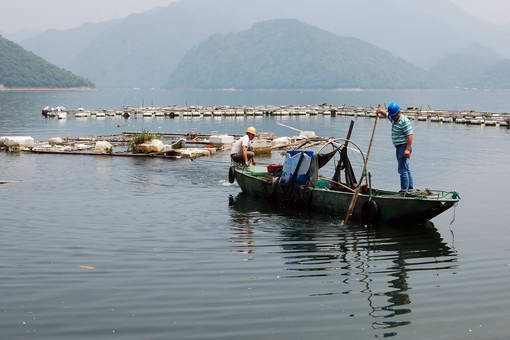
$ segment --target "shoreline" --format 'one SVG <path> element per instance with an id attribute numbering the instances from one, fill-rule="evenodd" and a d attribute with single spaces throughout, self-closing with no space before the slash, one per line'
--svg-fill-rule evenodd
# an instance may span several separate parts
<path id="1" fill-rule="evenodd" d="M 52 92 L 81 91 L 90 91 L 97 90 L 96 88 L 86 87 L 77 87 L 65 88 L 37 87 L 0 87 L 0 92 Z"/>

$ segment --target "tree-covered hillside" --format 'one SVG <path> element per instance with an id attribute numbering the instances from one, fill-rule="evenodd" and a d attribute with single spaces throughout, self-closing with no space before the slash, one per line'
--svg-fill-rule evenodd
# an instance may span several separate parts
<path id="1" fill-rule="evenodd" d="M 424 86 L 425 72 L 400 58 L 393 55 L 389 52 L 355 38 L 341 37 L 293 19 L 278 19 L 255 24 L 251 29 L 237 33 L 222 35 L 216 35 L 189 51 L 171 76 L 168 87 L 195 88 L 284 88 L 288 89 L 303 88 L 415 88 Z"/>
<path id="2" fill-rule="evenodd" d="M 58 88 L 81 87 L 91 87 L 93 84 L 75 75 L 70 72 L 53 65 L 32 53 L 25 50 L 18 45 L 0 36 L 0 85 L 7 87 L 41 87 Z"/>

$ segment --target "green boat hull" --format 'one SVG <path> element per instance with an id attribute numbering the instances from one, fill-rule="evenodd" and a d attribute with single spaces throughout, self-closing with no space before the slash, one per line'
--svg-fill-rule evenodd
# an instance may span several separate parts
<path id="1" fill-rule="evenodd" d="M 377 190 L 373 190 L 372 195 L 360 194 L 359 199 L 354 211 L 354 220 L 375 224 L 410 222 L 421 222 L 430 220 L 454 206 L 460 200 L 456 192 L 434 192 L 422 197 L 410 196 L 403 196 L 399 193 Z M 353 196 L 353 192 L 347 192 L 325 189 L 302 187 L 295 188 L 291 191 L 273 182 L 273 178 L 269 176 L 252 175 L 249 171 L 235 169 L 235 178 L 244 193 L 253 196 L 273 200 L 277 203 L 284 203 L 308 208 L 311 212 L 316 212 L 337 215 L 341 218 L 345 216 Z"/>

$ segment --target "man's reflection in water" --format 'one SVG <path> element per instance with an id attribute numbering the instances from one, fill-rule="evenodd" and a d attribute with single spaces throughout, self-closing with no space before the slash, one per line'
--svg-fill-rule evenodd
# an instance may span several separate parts
<path id="1" fill-rule="evenodd" d="M 361 294 L 367 298 L 368 313 L 372 319 L 371 327 L 375 330 L 380 329 L 385 337 L 397 336 L 396 328 L 411 324 L 405 317 L 411 313 L 412 298 L 408 281 L 410 274 L 414 271 L 435 271 L 451 269 L 457 267 L 457 253 L 446 244 L 433 224 L 429 222 L 425 225 L 368 228 L 360 226 L 343 226 L 334 220 L 319 216 L 306 217 L 290 220 L 280 211 L 275 211 L 269 204 L 254 200 L 241 194 L 231 201 L 233 226 L 235 238 L 243 240 L 253 253 L 255 247 L 249 222 L 246 217 L 249 212 L 259 211 L 267 214 L 274 213 L 282 222 L 277 224 L 281 235 L 278 239 L 286 269 L 291 273 L 285 277 L 291 279 L 332 276 L 341 278 L 334 291 L 325 291 L 312 294 L 314 296 L 328 295 Z M 247 228 L 242 234 L 239 229 Z M 295 214 L 289 211 L 289 217 Z M 245 237 L 249 237 L 248 244 Z"/>
<path id="2" fill-rule="evenodd" d="M 253 231 L 250 223 L 250 219 L 245 213 L 236 211 L 234 210 L 231 217 L 232 221 L 231 226 L 232 235 L 230 240 L 233 245 L 234 251 L 240 254 L 250 256 L 254 255 L 255 251 L 255 242 L 253 239 Z M 230 205 L 235 204 L 232 196 L 229 200 Z"/>

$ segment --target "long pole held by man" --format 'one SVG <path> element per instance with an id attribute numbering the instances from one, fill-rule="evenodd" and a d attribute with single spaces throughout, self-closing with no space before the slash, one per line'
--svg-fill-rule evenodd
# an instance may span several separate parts
<path id="1" fill-rule="evenodd" d="M 376 115 L 375 121 L 373 127 L 371 134 L 368 150 L 365 159 L 363 166 L 362 178 L 355 191 L 346 214 L 346 216 L 343 222 L 345 224 L 349 224 L 352 217 L 359 198 L 360 193 L 362 185 L 361 184 L 363 180 L 367 174 L 368 163 L 370 156 L 376 129 L 378 121 L 379 115 Z"/>
<path id="2" fill-rule="evenodd" d="M 392 124 L 391 137 L 395 148 L 401 187 L 401 193 L 405 195 L 410 190 L 414 189 L 414 182 L 410 165 L 410 158 L 412 154 L 412 147 L 414 140 L 414 132 L 409 118 L 401 113 L 400 105 L 392 100 L 387 106 L 386 111 L 379 107 L 376 112 L 376 118 L 371 136 L 369 148 L 365 162 L 363 172 L 365 174 L 375 131 L 377 124 L 378 117 L 387 117 Z M 359 186 L 354 194 L 348 209 L 344 222 L 346 225 L 350 222 L 359 197 Z"/>

